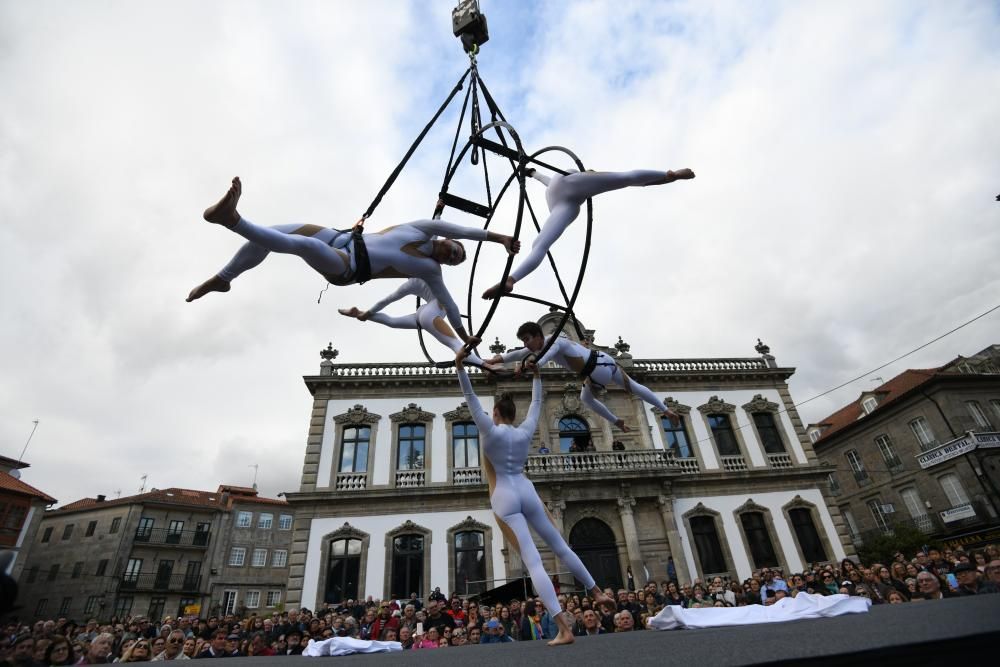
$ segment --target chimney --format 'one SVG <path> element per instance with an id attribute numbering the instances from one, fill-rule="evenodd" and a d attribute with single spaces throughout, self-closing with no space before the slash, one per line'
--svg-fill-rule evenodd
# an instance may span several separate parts
<path id="1" fill-rule="evenodd" d="M 97 495 L 96 500 L 96 502 L 101 503 L 105 501 L 107 496 L 103 495 Z"/>

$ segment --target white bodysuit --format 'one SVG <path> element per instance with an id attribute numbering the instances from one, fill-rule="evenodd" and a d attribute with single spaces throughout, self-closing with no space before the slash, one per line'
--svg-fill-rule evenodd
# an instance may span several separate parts
<path id="1" fill-rule="evenodd" d="M 421 329 L 430 334 L 455 353 L 465 345 L 445 323 L 446 313 L 427 284 L 419 278 L 409 278 L 396 290 L 371 306 L 368 310 L 370 320 L 392 328 L 403 329 Z M 414 313 L 398 317 L 387 315 L 379 311 L 390 304 L 407 296 L 416 296 L 425 301 Z M 484 361 L 471 351 L 467 358 L 469 362 L 482 366 Z"/>
<path id="2" fill-rule="evenodd" d="M 562 611 L 557 596 L 529 529 L 529 525 L 588 590 L 594 587 L 595 581 L 578 556 L 574 553 L 550 518 L 532 483 L 524 474 L 523 470 L 540 413 L 543 392 L 540 377 L 536 375 L 533 380 L 531 405 L 523 422 L 517 427 L 507 424 L 496 425 L 483 409 L 473 389 L 468 375 L 464 369 L 458 369 L 458 375 L 460 384 L 469 409 L 482 437 L 483 451 L 495 470 L 495 482 L 490 500 L 493 511 L 515 534 L 524 566 L 528 569 L 534 587 L 552 617 Z"/>
<path id="3" fill-rule="evenodd" d="M 651 390 L 627 376 L 620 368 L 612 357 L 603 352 L 598 352 L 597 365 L 585 382 L 580 395 L 581 401 L 597 414 L 614 424 L 620 419 L 592 394 L 591 382 L 604 386 L 614 383 L 637 395 L 645 402 L 665 412 L 668 408 Z M 592 351 L 578 343 L 560 335 L 542 358 L 537 361 L 540 367 L 551 361 L 575 373 L 580 373 Z M 516 349 L 501 355 L 504 362 L 521 361 L 532 353 L 526 347 Z"/>
<path id="4" fill-rule="evenodd" d="M 441 271 L 441 264 L 432 257 L 432 241 L 435 236 L 451 239 L 487 240 L 487 230 L 465 227 L 440 220 L 419 220 L 363 235 L 373 278 L 396 277 L 419 277 L 426 283 L 434 297 L 443 307 L 452 326 L 457 329 L 464 330 L 457 305 L 446 288 Z M 349 275 L 355 267 L 352 256 L 344 250 L 331 247 L 330 242 L 344 232 L 318 227 L 313 235 L 296 234 L 304 225 L 258 226 L 242 217 L 232 229 L 250 242 L 242 247 L 218 275 L 229 282 L 245 271 L 258 265 L 272 252 L 297 255 L 318 272 L 332 282 Z"/>
<path id="5" fill-rule="evenodd" d="M 566 175 L 558 174 L 548 177 L 536 172 L 532 176 L 546 185 L 546 201 L 550 214 L 532 245 L 531 250 L 510 274 L 518 282 L 536 269 L 544 259 L 550 247 L 579 215 L 581 207 L 589 197 L 630 186 L 643 186 L 662 181 L 667 175 L 664 171 L 636 170 L 625 172 L 573 172 Z"/>

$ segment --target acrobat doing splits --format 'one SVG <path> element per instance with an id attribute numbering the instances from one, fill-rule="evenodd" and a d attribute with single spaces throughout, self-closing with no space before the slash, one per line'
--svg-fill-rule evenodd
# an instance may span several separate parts
<path id="1" fill-rule="evenodd" d="M 598 605 L 614 608 L 615 602 L 601 590 L 581 560 L 571 549 L 552 520 L 531 482 L 523 471 L 540 412 L 543 393 L 538 367 L 534 371 L 531 405 L 523 422 L 515 428 L 516 408 L 512 399 L 504 394 L 495 402 L 491 417 L 487 415 L 472 387 L 470 379 L 464 368 L 465 350 L 460 350 L 456 356 L 456 367 L 460 385 L 472 416 L 480 432 L 491 505 L 495 516 L 506 537 L 519 550 L 523 564 L 528 570 L 534 587 L 559 629 L 558 635 L 550 641 L 550 645 L 566 644 L 574 642 L 572 630 L 574 617 L 561 609 L 553 584 L 548 575 L 529 529 L 533 529 L 594 597 Z"/>
<path id="2" fill-rule="evenodd" d="M 543 349 L 548 340 L 537 323 L 529 321 L 521 325 L 516 334 L 525 346 L 493 357 L 488 361 L 488 366 L 513 361 L 525 361 L 526 367 L 537 368 L 551 361 L 579 375 L 583 382 L 580 398 L 585 405 L 599 415 L 624 431 L 629 430 L 623 419 L 619 418 L 594 396 L 592 386 L 596 385 L 603 388 L 613 383 L 638 396 L 647 403 L 663 411 L 664 415 L 675 425 L 679 423 L 679 416 L 657 397 L 650 389 L 631 379 L 612 357 L 601 351 L 589 349 L 578 343 L 559 335 L 543 357 L 528 359 Z"/>
<path id="3" fill-rule="evenodd" d="M 503 291 L 511 292 L 515 283 L 534 271 L 542 262 L 550 248 L 580 213 L 581 207 L 587 199 L 596 195 L 631 186 L 644 186 L 666 184 L 678 180 L 695 178 L 694 172 L 689 168 L 672 171 L 637 170 L 625 172 L 572 172 L 566 175 L 555 174 L 550 177 L 540 174 L 534 169 L 525 170 L 527 174 L 546 185 L 546 201 L 550 214 L 533 243 L 531 250 L 510 273 Z M 502 286 L 498 283 L 484 292 L 483 299 L 493 299 Z"/>
<path id="4" fill-rule="evenodd" d="M 456 353 L 463 347 L 463 340 L 458 337 L 445 320 L 446 313 L 427 283 L 418 278 L 410 278 L 396 290 L 364 311 L 354 307 L 337 310 L 343 315 L 363 321 L 370 320 L 391 328 L 404 329 L 422 329 Z M 380 312 L 383 308 L 407 296 L 416 296 L 425 301 L 413 314 L 396 317 Z M 468 361 L 478 366 L 484 366 L 484 361 L 471 351 L 468 356 Z"/>
<path id="5" fill-rule="evenodd" d="M 346 285 L 374 278 L 421 278 L 443 308 L 449 321 L 464 342 L 469 337 L 461 321 L 458 307 L 448 291 L 442 277 L 441 264 L 458 265 L 466 259 L 465 247 L 454 238 L 501 243 L 511 255 L 519 250 L 520 244 L 511 237 L 476 228 L 464 227 L 439 220 L 421 220 L 388 228 L 377 233 L 361 235 L 359 226 L 351 233 L 313 225 L 284 225 L 264 227 L 253 224 L 236 212 L 241 193 L 241 181 L 237 176 L 223 198 L 204 212 L 205 220 L 231 229 L 248 241 L 219 273 L 193 289 L 186 300 L 192 301 L 214 291 L 228 292 L 232 281 L 242 273 L 257 266 L 272 252 L 297 255 L 334 285 Z"/>

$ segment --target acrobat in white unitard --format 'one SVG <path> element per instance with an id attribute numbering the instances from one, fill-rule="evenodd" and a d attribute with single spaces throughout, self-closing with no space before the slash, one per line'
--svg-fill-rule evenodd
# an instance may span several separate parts
<path id="1" fill-rule="evenodd" d="M 368 310 L 362 311 L 356 307 L 337 310 L 343 315 L 363 321 L 370 320 L 391 328 L 404 329 L 421 329 L 430 334 L 448 348 L 457 353 L 463 346 L 463 341 L 454 333 L 445 320 L 447 314 L 425 281 L 418 278 L 409 278 L 396 290 L 371 306 Z M 424 301 L 414 313 L 398 317 L 391 316 L 381 312 L 383 308 L 407 296 L 418 296 Z M 478 366 L 483 366 L 484 362 L 472 351 L 468 357 L 468 361 Z"/>
<path id="2" fill-rule="evenodd" d="M 636 170 L 625 172 L 572 172 L 565 175 L 555 174 L 550 177 L 538 173 L 532 168 L 527 171 L 529 175 L 546 185 L 546 201 L 550 214 L 533 243 L 531 250 L 509 275 L 504 292 L 512 291 L 513 285 L 535 270 L 544 259 L 549 249 L 579 214 L 582 206 L 588 198 L 607 192 L 631 186 L 644 186 L 670 183 L 676 180 L 695 178 L 695 174 L 690 168 L 673 171 Z M 484 292 L 483 298 L 488 299 L 494 298 L 501 287 L 498 283 Z"/>
<path id="3" fill-rule="evenodd" d="M 543 394 L 539 371 L 534 372 L 531 405 L 523 422 L 517 428 L 512 423 L 516 415 L 515 405 L 509 396 L 501 396 L 494 405 L 492 418 L 484 411 L 462 364 L 466 353 L 463 349 L 456 356 L 456 365 L 459 382 L 470 411 L 480 433 L 492 509 L 504 534 L 519 551 L 524 565 L 528 570 L 534 587 L 559 629 L 559 634 L 549 644 L 572 643 L 573 616 L 562 611 L 553 585 L 547 573 L 529 528 L 534 530 L 594 597 L 598 604 L 614 607 L 614 601 L 602 592 L 581 560 L 571 549 L 552 520 L 531 482 L 523 471 L 539 416 Z"/>
<path id="4" fill-rule="evenodd" d="M 219 273 L 192 290 L 187 300 L 192 301 L 212 291 L 229 292 L 231 281 L 244 272 L 260 264 L 270 252 L 293 254 L 298 256 L 333 284 L 344 285 L 373 278 L 420 277 L 444 309 L 449 321 L 463 341 L 468 339 L 456 304 L 445 286 L 441 271 L 441 264 L 456 265 L 466 258 L 464 246 L 453 239 L 467 239 L 502 243 L 512 255 L 519 249 L 519 243 L 510 237 L 481 229 L 464 227 L 439 220 L 423 220 L 388 228 L 374 234 L 356 235 L 314 225 L 281 225 L 274 227 L 259 227 L 241 216 L 236 209 L 241 193 L 241 183 L 238 176 L 220 201 L 206 210 L 203 216 L 207 221 L 225 226 L 249 240 Z M 434 240 L 435 235 L 445 240 Z"/>
<path id="5" fill-rule="evenodd" d="M 630 378 L 618 365 L 613 358 L 603 352 L 589 349 L 563 336 L 558 336 L 541 360 L 537 359 L 531 363 L 539 367 L 551 361 L 581 376 L 583 386 L 580 396 L 581 401 L 596 413 L 624 431 L 629 431 L 624 422 L 595 397 L 592 388 L 593 383 L 602 387 L 613 383 L 638 396 L 647 403 L 663 411 L 665 416 L 674 423 L 678 423 L 679 417 L 648 388 Z M 526 322 L 517 330 L 517 336 L 526 346 L 503 354 L 498 354 L 489 360 L 490 365 L 523 360 L 529 356 L 540 351 L 548 341 L 538 324 L 534 322 Z"/>

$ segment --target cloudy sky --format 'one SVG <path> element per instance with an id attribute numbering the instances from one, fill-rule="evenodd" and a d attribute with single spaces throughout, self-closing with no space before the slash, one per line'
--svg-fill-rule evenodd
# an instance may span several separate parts
<path id="1" fill-rule="evenodd" d="M 212 489 L 219 483 L 250 484 L 257 463 L 261 490 L 268 495 L 297 488 L 311 399 L 300 378 L 318 371 L 318 351 L 332 340 L 343 363 L 422 359 L 414 335 L 343 319 L 335 307 L 370 304 L 394 286 L 391 281 L 331 290 L 316 304 L 323 280 L 294 257 L 273 257 L 234 284 L 232 292 L 185 304 L 188 290 L 222 267 L 241 240 L 199 218 L 237 173 L 244 179 L 243 214 L 264 225 L 301 221 L 346 228 L 363 212 L 388 174 L 468 64 L 449 27 L 452 2 L 73 2 L 0 0 L 0 280 L 3 316 L 0 322 L 0 454 L 17 458 L 37 418 L 24 479 L 67 503 L 84 496 L 136 492 L 145 473 L 148 485 Z M 604 345 L 623 335 L 637 358 L 751 357 L 757 336 L 768 342 L 781 365 L 794 366 L 792 396 L 802 401 L 897 356 L 1000 303 L 1000 124 L 1000 6 L 994 2 L 633 2 L 629 1 L 483 2 L 492 35 L 480 58 L 480 73 L 530 150 L 553 144 L 569 146 L 591 167 L 610 170 L 693 167 L 696 181 L 605 195 L 596 201 L 595 242 L 577 314 Z M 451 108 L 368 224 L 374 229 L 429 215 L 439 187 L 459 109 Z M 1000 341 L 1000 310 L 877 375 L 939 364 Z M 872 384 L 868 378 L 801 408 L 806 421 L 822 418 Z M 516 322 L 539 313 L 505 302 L 487 335 L 511 343 Z M 573 228 L 554 251 L 565 278 L 578 271 L 583 229 Z M 556 299 L 553 277 L 544 267 L 522 283 L 525 292 Z M 464 165 L 455 192 L 482 201 L 471 165 Z M 468 266 L 449 273 L 449 283 L 464 304 Z M 481 289 L 498 276 L 495 246 L 484 264 Z"/>

